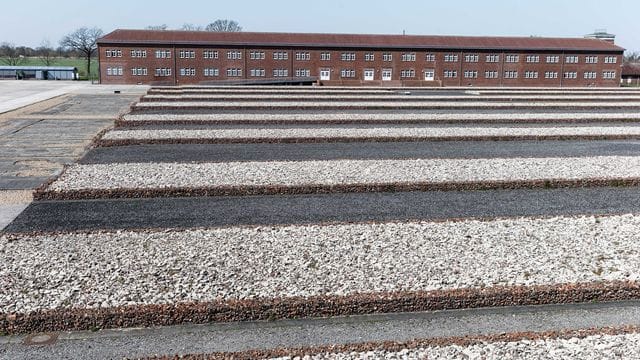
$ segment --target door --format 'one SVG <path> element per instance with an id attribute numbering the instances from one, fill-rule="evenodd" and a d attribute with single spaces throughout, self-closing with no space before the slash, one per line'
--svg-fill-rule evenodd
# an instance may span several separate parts
<path id="1" fill-rule="evenodd" d="M 320 72 L 320 80 L 323 81 L 329 81 L 331 77 L 330 75 L 331 71 L 330 69 L 321 69 Z"/>
<path id="2" fill-rule="evenodd" d="M 424 71 L 424 80 L 427 81 L 434 81 L 435 79 L 435 70 L 433 69 L 428 69 Z"/>
<path id="3" fill-rule="evenodd" d="M 383 69 L 382 72 L 382 80 L 385 81 L 391 81 L 392 79 L 392 69 Z"/>
<path id="4" fill-rule="evenodd" d="M 364 72 L 364 80 L 367 81 L 373 81 L 374 79 L 374 73 L 375 73 L 373 69 L 365 69 Z"/>

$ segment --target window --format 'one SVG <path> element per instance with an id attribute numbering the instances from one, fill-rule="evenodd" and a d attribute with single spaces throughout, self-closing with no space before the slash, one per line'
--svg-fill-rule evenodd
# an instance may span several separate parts
<path id="1" fill-rule="evenodd" d="M 203 58 L 206 59 L 218 59 L 219 56 L 218 51 L 205 50 L 204 52 L 203 50 Z"/>
<path id="2" fill-rule="evenodd" d="M 486 62 L 489 63 L 495 63 L 500 62 L 500 55 L 494 54 L 489 54 L 491 55 L 486 55 Z"/>
<path id="3" fill-rule="evenodd" d="M 515 55 L 511 54 L 512 55 L 506 55 L 505 60 L 505 62 L 510 63 L 515 63 L 519 62 L 519 55 Z"/>
<path id="4" fill-rule="evenodd" d="M 265 52 L 263 51 L 251 51 L 250 54 L 250 59 L 253 60 L 264 60 L 265 58 Z"/>
<path id="5" fill-rule="evenodd" d="M 375 61 L 375 57 L 374 53 L 365 53 L 365 61 Z"/>
<path id="6" fill-rule="evenodd" d="M 525 74 L 525 79 L 538 79 L 539 73 L 536 71 L 526 71 Z"/>
<path id="7" fill-rule="evenodd" d="M 388 62 L 394 61 L 393 60 L 393 55 L 390 53 L 383 53 L 383 61 Z"/>
<path id="8" fill-rule="evenodd" d="M 590 64 L 597 64 L 598 62 L 598 56 L 586 56 L 585 59 L 585 63 Z"/>
<path id="9" fill-rule="evenodd" d="M 414 53 L 403 53 L 401 56 L 401 60 L 405 62 L 414 61 L 416 61 L 416 54 Z"/>
<path id="10" fill-rule="evenodd" d="M 411 69 L 407 70 L 401 70 L 401 78 L 414 78 L 415 76 L 415 70 Z"/>
<path id="11" fill-rule="evenodd" d="M 156 68 L 155 71 L 155 76 L 160 77 L 167 77 L 172 75 L 172 69 L 170 68 Z"/>
<path id="12" fill-rule="evenodd" d="M 148 73 L 147 68 L 132 68 L 131 71 L 132 75 L 135 76 L 146 76 Z"/>
<path id="13" fill-rule="evenodd" d="M 236 68 L 229 68 L 226 70 L 227 76 L 228 77 L 242 77 L 242 69 Z"/>
<path id="14" fill-rule="evenodd" d="M 185 50 L 180 50 L 179 53 L 179 57 L 182 59 L 195 59 L 195 51 Z"/>
<path id="15" fill-rule="evenodd" d="M 110 50 L 106 50 L 105 54 L 107 58 L 108 57 L 122 57 L 122 50 L 115 50 L 108 49 Z"/>
<path id="16" fill-rule="evenodd" d="M 217 68 L 205 68 L 204 71 L 204 76 L 207 77 L 218 77 L 219 75 L 219 69 Z"/>
<path id="17" fill-rule="evenodd" d="M 273 69 L 273 77 L 287 77 L 289 76 L 288 71 L 288 69 Z"/>
<path id="18" fill-rule="evenodd" d="M 603 74 L 603 78 L 609 80 L 615 79 L 616 77 L 616 72 L 614 71 L 604 71 Z"/>
<path id="19" fill-rule="evenodd" d="M 457 76 L 457 71 L 453 70 L 445 70 L 444 73 L 444 78 L 456 78 Z"/>
<path id="20" fill-rule="evenodd" d="M 477 78 L 478 76 L 478 71 L 475 71 L 468 70 L 464 71 L 464 77 L 467 78 Z"/>
<path id="21" fill-rule="evenodd" d="M 322 52 L 320 57 L 321 59 L 321 61 L 330 61 L 331 59 L 331 53 L 327 52 Z"/>
<path id="22" fill-rule="evenodd" d="M 428 62 L 435 62 L 436 58 L 435 54 L 431 53 L 427 53 L 425 57 L 425 61 Z"/>
<path id="23" fill-rule="evenodd" d="M 266 75 L 265 69 L 251 69 L 250 72 L 250 76 L 253 77 L 265 77 Z"/>
<path id="24" fill-rule="evenodd" d="M 273 52 L 273 60 L 288 60 L 288 52 L 284 51 L 276 51 L 278 52 Z"/>
<path id="25" fill-rule="evenodd" d="M 558 73 L 556 72 L 547 71 L 546 73 L 545 71 L 545 78 L 548 79 L 557 79 L 558 75 Z"/>
<path id="26" fill-rule="evenodd" d="M 550 56 L 546 56 L 546 63 L 559 63 L 559 56 L 555 55 L 556 56 L 548 55 Z"/>
<path id="27" fill-rule="evenodd" d="M 230 60 L 241 60 L 242 58 L 242 52 L 240 51 L 227 51 L 227 59 Z"/>
<path id="28" fill-rule="evenodd" d="M 295 74 L 296 77 L 310 77 L 311 75 L 310 70 L 308 69 L 296 69 Z"/>
<path id="29" fill-rule="evenodd" d="M 584 72 L 584 79 L 595 79 L 597 78 L 597 74 L 594 70 L 593 72 Z"/>
<path id="30" fill-rule="evenodd" d="M 604 59 L 604 63 L 607 64 L 613 64 L 617 63 L 617 57 L 615 56 L 606 56 Z"/>
<path id="31" fill-rule="evenodd" d="M 170 59 L 171 57 L 171 50 L 156 50 L 155 55 L 156 55 L 156 59 Z"/>
<path id="32" fill-rule="evenodd" d="M 122 76 L 123 74 L 123 67 L 108 67 L 107 70 L 107 75 L 110 76 Z"/>
<path id="33" fill-rule="evenodd" d="M 498 71 L 485 71 L 485 78 L 488 79 L 497 79 L 498 77 Z"/>
<path id="34" fill-rule="evenodd" d="M 579 57 L 577 56 L 566 56 L 565 59 L 565 63 L 572 64 L 578 63 L 579 61 Z"/>
<path id="35" fill-rule="evenodd" d="M 540 56 L 538 55 L 527 55 L 526 58 L 525 57 L 527 63 L 539 63 L 540 61 Z"/>
<path id="36" fill-rule="evenodd" d="M 356 54 L 354 53 L 342 53 L 341 56 L 341 60 L 344 61 L 355 61 L 356 59 Z"/>
<path id="37" fill-rule="evenodd" d="M 147 51 L 145 50 L 136 50 L 132 49 L 130 52 L 131 57 L 134 58 L 146 58 L 147 56 Z"/>
<path id="38" fill-rule="evenodd" d="M 295 55 L 296 60 L 299 61 L 305 61 L 310 60 L 310 53 L 308 52 L 296 52 Z"/>
<path id="39" fill-rule="evenodd" d="M 195 76 L 196 74 L 196 70 L 193 68 L 181 68 L 180 71 L 180 76 Z"/>
<path id="40" fill-rule="evenodd" d="M 456 54 L 445 54 L 444 59 L 445 62 L 458 62 L 458 55 Z"/>
<path id="41" fill-rule="evenodd" d="M 465 62 L 470 63 L 478 62 L 479 60 L 479 55 L 475 54 L 466 54 L 465 57 Z"/>
<path id="42" fill-rule="evenodd" d="M 564 74 L 564 78 L 567 79 L 576 79 L 577 77 L 577 72 L 565 72 Z"/>
<path id="43" fill-rule="evenodd" d="M 504 78 L 509 79 L 517 79 L 518 77 L 518 72 L 516 71 L 505 71 L 504 76 Z"/>
<path id="44" fill-rule="evenodd" d="M 355 70 L 349 69 L 342 69 L 341 72 L 341 77 L 344 78 L 354 78 L 356 77 L 356 73 Z"/>

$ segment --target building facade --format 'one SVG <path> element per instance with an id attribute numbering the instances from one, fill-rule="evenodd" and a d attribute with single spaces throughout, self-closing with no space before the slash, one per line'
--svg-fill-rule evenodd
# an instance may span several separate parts
<path id="1" fill-rule="evenodd" d="M 261 33 L 231 33 L 131 30 L 117 30 L 99 39 L 100 82 L 106 84 L 146 84 L 159 85 L 315 83 L 323 85 L 362 86 L 462 86 L 521 87 L 535 86 L 556 87 L 610 87 L 619 86 L 624 49 L 609 41 L 583 38 L 454 37 L 449 36 L 311 34 Z"/>

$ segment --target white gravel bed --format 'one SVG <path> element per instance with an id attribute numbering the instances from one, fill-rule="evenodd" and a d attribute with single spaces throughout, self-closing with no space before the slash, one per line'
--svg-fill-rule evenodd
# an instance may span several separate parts
<path id="1" fill-rule="evenodd" d="M 451 114 L 429 114 L 417 113 L 395 114 L 348 114 L 341 112 L 329 112 L 320 114 L 275 114 L 271 113 L 259 114 L 127 114 L 122 118 L 126 121 L 238 121 L 342 121 L 348 120 L 353 121 L 447 121 L 451 120 L 468 121 L 529 120 L 549 120 L 564 121 L 587 120 L 640 120 L 640 113 L 542 113 L 538 114 L 532 113 L 504 114 L 471 114 L 467 113 Z"/>
<path id="2" fill-rule="evenodd" d="M 640 127 L 585 127 L 537 127 L 531 128 L 517 127 L 484 128 L 478 127 L 422 128 L 411 127 L 407 128 L 315 128 L 311 129 L 307 128 L 266 129 L 262 128 L 191 130 L 111 130 L 101 138 L 104 140 L 151 139 L 255 139 L 312 138 L 432 138 L 483 137 L 562 136 L 640 136 Z"/>
<path id="3" fill-rule="evenodd" d="M 411 360 L 426 359 L 519 359 L 530 359 L 534 360 L 543 359 L 588 359 L 592 360 L 629 359 L 640 359 L 640 334 L 635 333 L 616 335 L 594 335 L 583 338 L 523 340 L 510 342 L 487 342 L 466 346 L 456 345 L 424 347 L 415 349 L 406 349 L 399 351 L 392 351 L 378 350 L 363 352 L 337 353 L 324 353 L 293 358 L 289 357 L 272 358 L 272 360 L 323 360 L 398 359 Z"/>
<path id="4" fill-rule="evenodd" d="M 600 217 L 517 218 L 486 221 L 470 220 L 455 222 L 396 222 L 376 224 L 352 224 L 218 228 L 205 230 L 94 233 L 46 235 L 14 237 L 0 236 L 0 313 L 24 313 L 39 309 L 112 307 L 126 305 L 325 295 L 341 296 L 359 293 L 399 291 L 424 291 L 523 285 L 527 286 L 608 281 L 637 281 L 640 277 L 640 214 Z"/>
<path id="5" fill-rule="evenodd" d="M 563 100 L 567 101 L 571 100 L 582 101 L 607 100 L 629 100 L 640 101 L 640 92 L 638 96 L 620 95 L 593 95 L 589 94 L 581 95 L 481 95 L 472 96 L 468 95 L 399 95 L 394 93 L 377 95 L 347 95 L 325 94 L 295 94 L 290 93 L 284 94 L 234 94 L 224 93 L 216 95 L 196 94 L 170 95 L 145 95 L 144 98 L 151 100 L 167 100 L 178 101 L 185 98 L 194 99 L 198 99 L 198 101 L 209 101 L 221 99 L 245 99 L 252 100 L 275 99 L 285 100 L 302 99 L 333 100 L 405 100 L 409 101 L 426 100 L 456 101 L 501 100 L 529 100 L 533 101 L 550 100 Z"/>
<path id="6" fill-rule="evenodd" d="M 563 107 L 578 108 L 596 108 L 606 106 L 611 107 L 615 106 L 621 108 L 640 107 L 640 102 L 545 102 L 533 101 L 511 102 L 458 102 L 436 101 L 427 103 L 414 101 L 398 102 L 372 101 L 352 102 L 330 101 L 305 101 L 301 102 L 291 101 L 272 101 L 262 102 L 258 101 L 236 102 L 206 102 L 187 101 L 183 102 L 139 102 L 133 106 L 138 109 L 153 108 L 160 107 L 170 109 L 201 107 L 221 109 L 230 108 L 299 108 L 332 108 L 338 107 L 343 109 L 370 107 L 395 109 L 402 108 L 423 108 L 427 109 L 431 107 L 462 108 L 483 108 L 494 109 L 498 108 L 509 109 L 516 107 L 537 108 L 546 108 L 550 107 L 559 108 Z"/>
<path id="7" fill-rule="evenodd" d="M 50 191 L 72 191 L 86 189 L 160 189 L 169 187 L 188 188 L 237 186 L 266 186 L 270 185 L 293 186 L 372 184 L 401 183 L 424 183 L 517 181 L 559 179 L 583 179 L 640 178 L 640 157 L 603 156 L 597 157 L 561 158 L 457 159 L 377 160 L 350 160 L 255 162 L 196 163 L 145 163 L 73 165 L 46 189 Z"/>

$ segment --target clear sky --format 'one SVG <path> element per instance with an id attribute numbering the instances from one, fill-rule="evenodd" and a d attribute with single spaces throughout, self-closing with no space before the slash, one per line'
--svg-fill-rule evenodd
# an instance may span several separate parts
<path id="1" fill-rule="evenodd" d="M 339 0 L 316 0 L 312 1 L 294 0 L 163 0 L 147 1 L 125 0 L 92 1 L 62 0 L 31 0 L 24 3 L 11 1 L 13 9 L 9 10 L 6 6 L 0 15 L 0 41 L 36 47 L 46 38 L 55 46 L 65 34 L 83 26 L 97 26 L 107 33 L 117 28 L 143 28 L 149 25 L 167 24 L 172 28 L 179 28 L 185 23 L 205 25 L 217 19 L 232 19 L 238 21 L 245 31 L 359 33 L 401 34 L 404 30 L 408 34 L 522 36 L 580 37 L 599 28 L 617 35 L 617 44 L 630 50 L 640 51 L 640 0 L 437 0 L 371 0 L 361 1 Z"/>

